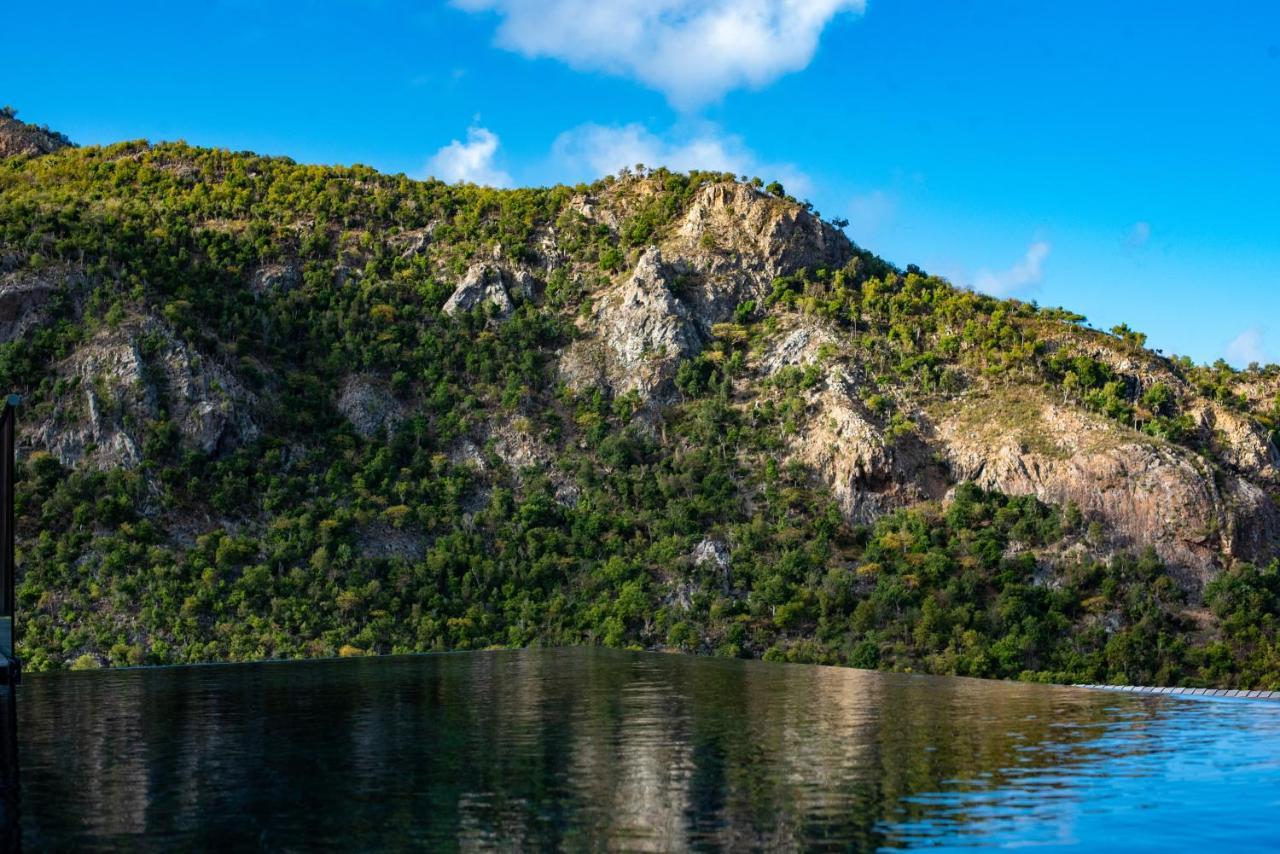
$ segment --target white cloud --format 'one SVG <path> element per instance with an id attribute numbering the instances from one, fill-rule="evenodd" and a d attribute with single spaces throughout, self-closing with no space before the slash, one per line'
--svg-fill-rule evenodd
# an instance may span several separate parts
<path id="1" fill-rule="evenodd" d="M 864 11 L 866 0 L 453 0 L 453 5 L 469 12 L 492 11 L 503 17 L 496 34 L 496 44 L 529 57 L 557 58 L 576 70 L 600 71 L 631 78 L 663 93 L 676 108 L 690 110 L 715 100 L 734 88 L 760 88 L 784 74 L 802 69 L 811 62 L 823 29 L 838 13 Z"/>
<path id="2" fill-rule="evenodd" d="M 1225 349 L 1225 356 L 1228 362 L 1238 367 L 1245 367 L 1252 363 L 1264 364 L 1270 361 L 1265 354 L 1264 335 L 1261 329 L 1254 327 L 1244 331 L 1230 342 Z"/>
<path id="3" fill-rule="evenodd" d="M 1040 283 L 1043 278 L 1043 263 L 1050 254 L 1051 246 L 1047 241 L 1039 240 L 1030 244 L 1021 260 L 1006 270 L 994 272 L 985 269 L 980 272 L 975 283 L 975 288 L 992 296 L 1003 297 Z"/>
<path id="4" fill-rule="evenodd" d="M 559 134 L 552 147 L 552 156 L 558 170 L 569 180 L 592 179 L 640 164 L 650 167 L 665 166 L 678 172 L 696 169 L 731 172 L 740 175 L 758 176 L 766 180 L 780 180 L 791 194 L 801 197 L 811 192 L 812 182 L 804 174 L 788 164 L 763 164 L 738 136 L 717 134 L 712 128 L 702 128 L 699 132 L 681 137 L 658 136 L 637 122 L 616 127 L 588 123 Z"/>
<path id="5" fill-rule="evenodd" d="M 501 187 L 511 186 L 513 182 L 510 175 L 496 166 L 495 160 L 500 144 L 499 136 L 480 126 L 468 129 L 466 142 L 455 140 L 440 149 L 431 157 L 426 166 L 426 174 L 450 183 L 464 181 L 486 186 Z"/>
<path id="6" fill-rule="evenodd" d="M 1139 249 L 1145 246 L 1149 242 L 1151 235 L 1151 227 L 1149 223 L 1144 221 L 1140 221 L 1135 223 L 1128 229 L 1125 240 L 1125 247 L 1132 249 Z"/>

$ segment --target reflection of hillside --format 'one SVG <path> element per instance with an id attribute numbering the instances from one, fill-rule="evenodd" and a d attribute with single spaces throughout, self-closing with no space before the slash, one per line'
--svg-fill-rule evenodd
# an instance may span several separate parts
<path id="1" fill-rule="evenodd" d="M 687 834 L 691 778 L 695 769 L 690 728 L 693 715 L 681 686 L 673 683 L 663 660 L 645 657 L 609 667 L 606 658 L 593 666 L 595 677 L 585 702 L 570 715 L 572 770 L 577 799 L 590 805 L 596 827 L 589 834 L 593 848 L 670 851 L 681 847 Z"/>
<path id="2" fill-rule="evenodd" d="M 1161 704 L 1046 687 L 592 650 L 548 650 L 279 665 L 219 667 L 32 678 L 24 699 L 24 802 L 33 805 L 24 823 L 31 846 L 95 838 L 123 846 L 138 833 L 160 834 L 175 847 L 322 847 L 353 839 L 372 849 L 415 841 L 473 849 L 494 847 L 668 850 L 700 845 L 728 848 L 794 848 L 821 838 L 869 848 L 924 826 L 963 830 L 980 809 L 986 821 L 1009 812 L 988 793 L 1016 791 L 1069 817 L 1073 775 L 1106 755 L 1157 750 L 1142 734 Z M 1120 720 L 1124 738 L 1103 738 Z"/>

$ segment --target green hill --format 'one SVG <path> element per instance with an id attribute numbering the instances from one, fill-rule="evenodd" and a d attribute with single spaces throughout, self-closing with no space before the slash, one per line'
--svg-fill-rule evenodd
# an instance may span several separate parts
<path id="1" fill-rule="evenodd" d="M 631 172 L 586 186 L 499 191 L 173 144 L 133 142 L 98 148 L 24 149 L 0 160 L 0 388 L 23 393 L 19 535 L 21 652 L 31 669 L 586 643 L 999 677 L 1280 688 L 1279 612 L 1280 369 L 1196 365 L 1156 354 L 1127 326 L 1100 333 L 1071 312 L 981 296 L 914 268 L 899 270 L 860 248 L 781 188 L 717 173 Z"/>

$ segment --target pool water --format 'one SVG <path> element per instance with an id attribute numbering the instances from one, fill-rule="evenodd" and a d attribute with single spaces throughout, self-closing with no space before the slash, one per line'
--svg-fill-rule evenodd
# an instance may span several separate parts
<path id="1" fill-rule="evenodd" d="M 17 693 L 18 801 L 4 812 L 10 840 L 30 849 L 384 850 L 390 848 L 628 850 L 983 848 L 998 846 L 1143 850 L 1268 850 L 1280 847 L 1280 702 L 1129 695 L 1069 688 L 595 649 L 559 649 L 462 653 L 384 658 L 28 675 Z"/>

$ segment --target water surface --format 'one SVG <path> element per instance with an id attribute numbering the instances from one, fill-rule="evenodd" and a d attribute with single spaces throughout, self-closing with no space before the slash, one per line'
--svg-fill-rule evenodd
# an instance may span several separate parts
<path id="1" fill-rule="evenodd" d="M 597 850 L 962 848 L 996 846 L 1265 850 L 1280 845 L 1280 704 L 1255 701 L 1146 697 L 1064 688 L 603 650 L 573 649 L 474 653 L 354 660 L 30 675 L 17 694 L 21 842 L 28 848 L 384 849 L 409 847 Z"/>

